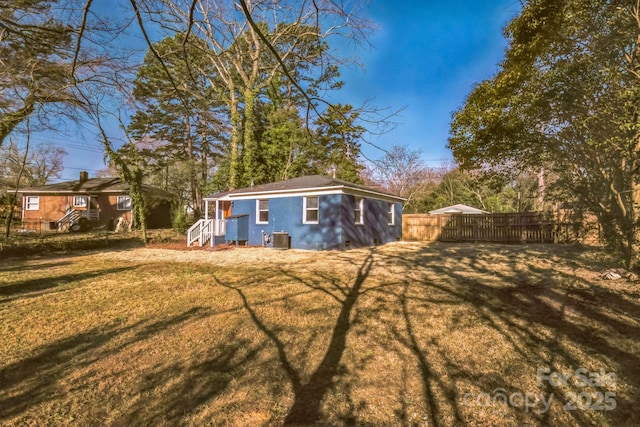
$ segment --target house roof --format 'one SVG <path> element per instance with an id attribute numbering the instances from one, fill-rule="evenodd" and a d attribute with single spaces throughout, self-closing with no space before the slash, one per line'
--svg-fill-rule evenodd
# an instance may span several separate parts
<path id="1" fill-rule="evenodd" d="M 106 193 L 129 194 L 129 184 L 123 181 L 119 178 L 90 178 L 92 179 L 70 181 L 33 187 L 29 187 L 20 189 L 20 193 L 27 194 L 99 194 Z M 173 195 L 163 190 L 143 183 L 142 188 L 142 192 L 155 198 L 170 200 Z"/>
<path id="2" fill-rule="evenodd" d="M 248 187 L 235 190 L 218 193 L 205 197 L 205 199 L 212 200 L 232 200 L 252 198 L 263 196 L 266 197 L 287 197 L 303 195 L 334 194 L 338 194 L 343 193 L 398 202 L 403 202 L 406 200 L 398 196 L 363 185 L 356 184 L 323 175 L 310 175 L 277 182 Z"/>
<path id="3" fill-rule="evenodd" d="M 454 213 L 469 214 L 486 214 L 490 212 L 488 212 L 477 208 L 462 204 L 453 205 L 430 211 L 429 210 L 429 214 L 450 214 Z"/>

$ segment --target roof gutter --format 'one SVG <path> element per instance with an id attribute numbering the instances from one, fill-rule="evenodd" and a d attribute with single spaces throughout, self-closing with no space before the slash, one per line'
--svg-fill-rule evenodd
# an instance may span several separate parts
<path id="1" fill-rule="evenodd" d="M 339 186 L 306 188 L 302 189 L 288 189 L 264 191 L 247 191 L 239 193 L 228 193 L 218 197 L 211 196 L 203 198 L 210 201 L 219 200 L 233 200 L 250 199 L 258 197 L 289 197 L 299 195 L 303 196 L 308 195 L 337 194 L 347 194 L 363 196 L 367 196 L 378 199 L 387 200 L 392 200 L 400 202 L 406 202 L 405 198 L 400 197 L 385 193 L 378 192 L 370 190 L 341 185 Z"/>

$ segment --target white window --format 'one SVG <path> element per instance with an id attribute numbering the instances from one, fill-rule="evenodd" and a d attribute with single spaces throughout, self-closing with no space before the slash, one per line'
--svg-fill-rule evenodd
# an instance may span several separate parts
<path id="1" fill-rule="evenodd" d="M 363 216 L 364 208 L 363 210 L 364 203 L 364 199 L 357 197 L 355 198 L 354 219 L 354 223 L 356 224 L 360 224 L 360 225 L 364 224 Z"/>
<path id="2" fill-rule="evenodd" d="M 256 201 L 256 224 L 267 224 L 269 220 L 269 199 L 260 199 Z"/>
<path id="3" fill-rule="evenodd" d="M 131 210 L 132 204 L 132 202 L 130 196 L 117 196 L 117 205 L 116 207 L 118 211 L 124 211 Z"/>
<path id="4" fill-rule="evenodd" d="M 319 221 L 319 205 L 318 196 L 303 197 L 303 223 L 308 224 L 317 224 Z"/>
<path id="5" fill-rule="evenodd" d="M 39 210 L 39 196 L 26 196 L 25 207 L 26 210 Z"/>
<path id="6" fill-rule="evenodd" d="M 395 222 L 394 205 L 393 203 L 388 203 L 388 224 L 390 225 L 394 225 Z"/>
<path id="7" fill-rule="evenodd" d="M 74 196 L 73 199 L 73 206 L 76 207 L 87 207 L 87 197 L 85 196 Z"/>

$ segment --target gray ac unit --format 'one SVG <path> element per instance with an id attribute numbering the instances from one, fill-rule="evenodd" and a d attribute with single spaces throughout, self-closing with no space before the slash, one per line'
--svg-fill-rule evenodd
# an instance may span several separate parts
<path id="1" fill-rule="evenodd" d="M 289 249 L 290 247 L 290 238 L 287 232 L 274 232 L 273 235 L 273 248 L 278 249 Z"/>

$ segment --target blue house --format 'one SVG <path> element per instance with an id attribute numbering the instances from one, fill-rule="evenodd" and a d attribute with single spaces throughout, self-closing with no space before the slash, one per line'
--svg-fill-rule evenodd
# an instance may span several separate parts
<path id="1" fill-rule="evenodd" d="M 317 250 L 332 249 L 344 249 L 382 244 L 402 239 L 402 210 L 403 198 L 369 187 L 355 184 L 326 176 L 314 175 L 220 193 L 205 197 L 205 217 L 194 224 L 188 232 L 187 245 L 200 244 L 237 243 L 273 247 Z"/>

